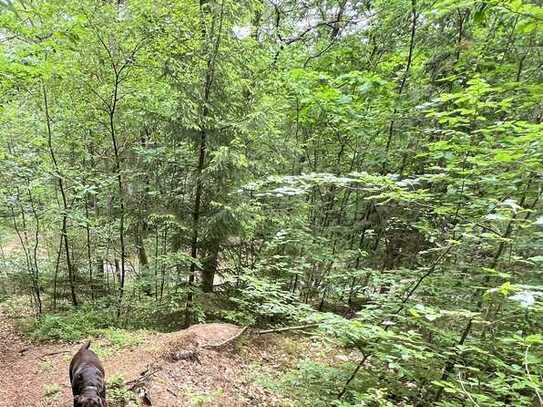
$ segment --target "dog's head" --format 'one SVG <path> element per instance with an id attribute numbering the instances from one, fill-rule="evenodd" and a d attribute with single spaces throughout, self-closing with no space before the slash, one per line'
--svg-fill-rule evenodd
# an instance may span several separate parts
<path id="1" fill-rule="evenodd" d="M 106 407 L 102 399 L 97 395 L 79 395 L 74 398 L 74 407 Z"/>

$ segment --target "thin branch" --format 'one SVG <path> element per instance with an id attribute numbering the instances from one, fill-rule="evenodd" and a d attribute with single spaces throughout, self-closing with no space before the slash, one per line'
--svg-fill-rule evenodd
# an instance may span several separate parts
<path id="1" fill-rule="evenodd" d="M 283 332 L 295 330 L 301 330 L 309 328 L 313 328 L 319 326 L 319 324 L 317 323 L 313 323 L 309 324 L 297 326 L 287 327 L 273 329 L 263 330 L 257 332 L 258 335 L 262 335 L 266 334 Z"/>
<path id="2" fill-rule="evenodd" d="M 458 375 L 458 379 L 463 391 L 472 403 L 477 407 L 479 407 L 478 403 L 477 403 L 466 389 L 462 380 L 461 374 L 459 371 Z"/>
<path id="3" fill-rule="evenodd" d="M 110 63 L 115 74 L 115 76 L 118 76 L 117 66 L 114 58 L 109 47 L 105 42 L 96 28 L 95 26 L 95 32 L 98 39 L 102 46 L 106 51 L 110 60 Z"/>
<path id="4" fill-rule="evenodd" d="M 338 394 L 339 395 L 337 397 L 339 401 L 345 394 L 349 385 L 356 376 L 358 372 L 364 364 L 368 358 L 370 354 L 365 354 L 358 364 L 357 366 L 349 378 L 344 385 L 342 389 Z"/>
<path id="5" fill-rule="evenodd" d="M 146 38 L 143 38 L 136 44 L 131 52 L 129 52 L 129 56 L 125 59 L 125 61 L 121 67 L 119 69 L 118 75 L 120 76 L 123 70 L 127 68 L 128 66 L 133 64 L 134 60 L 135 57 L 137 53 L 143 46 L 145 42 Z M 124 79 L 123 77 L 121 80 Z"/>
<path id="6" fill-rule="evenodd" d="M 524 364 L 527 375 L 529 380 L 533 383 L 531 374 L 529 369 L 528 362 L 528 354 L 530 347 L 530 345 L 528 345 L 525 352 L 524 359 Z M 533 388 L 537 396 L 539 403 L 540 407 L 543 406 L 543 401 L 542 397 L 537 388 L 537 386 L 533 386 Z"/>
<path id="7" fill-rule="evenodd" d="M 63 354 L 71 353 L 71 351 L 67 350 L 63 350 L 65 351 L 60 351 L 47 353 L 40 356 L 39 357 L 40 360 L 46 360 L 45 358 L 49 356 L 53 356 Z"/>
<path id="8" fill-rule="evenodd" d="M 501 7 L 506 10 L 513 14 L 519 15 L 527 18 L 531 18 L 536 20 L 539 21 L 543 21 L 543 18 L 530 13 L 519 11 L 512 10 L 511 8 L 504 4 L 500 4 L 500 8 Z"/>
<path id="9" fill-rule="evenodd" d="M 408 293 L 402 301 L 400 306 L 394 313 L 394 315 L 398 315 L 405 307 L 405 305 L 424 280 L 432 274 L 435 270 L 437 266 L 446 255 L 451 251 L 452 245 L 446 246 L 446 248 L 431 265 L 427 272 L 422 275 L 416 283 L 409 291 Z"/>
<path id="10" fill-rule="evenodd" d="M 307 34 L 316 29 L 321 27 L 326 26 L 333 29 L 334 28 L 334 24 L 336 24 L 342 21 L 341 19 L 336 19 L 329 21 L 321 22 L 312 26 L 310 26 L 295 37 L 290 38 L 282 41 L 283 42 L 287 45 L 291 45 L 293 43 L 302 40 Z"/>
<path id="11" fill-rule="evenodd" d="M 318 58 L 330 50 L 337 42 L 334 40 L 332 40 L 328 45 L 316 54 L 312 55 L 309 56 L 306 60 L 303 65 L 304 68 L 306 68 L 309 63 L 312 59 L 314 59 Z"/>

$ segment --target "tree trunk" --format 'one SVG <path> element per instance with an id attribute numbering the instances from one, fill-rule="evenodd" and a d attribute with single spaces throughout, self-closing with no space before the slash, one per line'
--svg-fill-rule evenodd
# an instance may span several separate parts
<path id="1" fill-rule="evenodd" d="M 418 15 L 416 7 L 416 0 L 411 0 L 411 15 L 412 19 L 411 24 L 410 42 L 409 47 L 408 56 L 404 73 L 398 89 L 398 99 L 401 99 L 408 78 L 410 73 L 415 45 L 415 38 L 417 25 Z M 398 108 L 396 106 L 394 109 L 392 118 L 389 125 L 387 142 L 385 148 L 384 158 L 382 170 L 382 174 L 386 174 L 388 167 L 389 151 L 393 139 L 395 127 L 395 116 L 398 112 Z"/>
<path id="2" fill-rule="evenodd" d="M 115 71 L 115 79 L 113 91 L 111 108 L 108 113 L 109 119 L 110 134 L 114 152 L 114 161 L 119 198 L 119 240 L 121 255 L 120 264 L 119 287 L 119 291 L 117 317 L 120 317 L 122 304 L 124 293 L 126 270 L 126 252 L 124 231 L 125 213 L 124 192 L 122 172 L 120 155 L 115 126 L 115 120 L 116 108 L 118 101 L 118 95 L 120 80 L 118 73 Z"/>
<path id="3" fill-rule="evenodd" d="M 86 218 L 85 222 L 86 238 L 87 253 L 87 257 L 89 276 L 89 282 L 90 286 L 91 298 L 94 302 L 95 299 L 94 292 L 94 285 L 93 268 L 91 250 L 91 235 L 89 223 L 89 210 L 88 205 L 89 207 L 88 194 L 85 200 L 85 214 Z"/>
<path id="4" fill-rule="evenodd" d="M 203 51 L 208 54 L 207 67 L 203 84 L 203 94 L 201 118 L 199 137 L 198 160 L 195 173 L 196 188 L 192 213 L 192 226 L 191 253 L 192 261 L 190 267 L 187 298 L 185 313 L 185 327 L 191 326 L 192 320 L 193 296 L 196 267 L 196 263 L 198 256 L 199 232 L 203 186 L 202 174 L 205 166 L 207 151 L 207 121 L 209 114 L 209 105 L 211 89 L 214 79 L 216 58 L 220 44 L 223 20 L 224 4 L 222 4 L 219 20 L 218 36 L 211 53 L 206 51 L 207 44 L 206 39 L 208 33 L 205 24 L 205 15 L 210 12 L 206 8 L 207 0 L 200 0 L 202 40 L 203 46 Z"/>
<path id="5" fill-rule="evenodd" d="M 208 249 L 208 255 L 203 263 L 202 274 L 202 288 L 203 292 L 213 292 L 213 283 L 217 268 L 219 251 L 219 245 L 217 242 L 213 242 Z"/>
<path id="6" fill-rule="evenodd" d="M 68 212 L 69 210 L 67 196 L 64 185 L 63 176 L 59 168 L 54 151 L 52 143 L 52 136 L 51 121 L 49 112 L 47 92 L 44 84 L 42 84 L 45 114 L 48 138 L 48 145 L 49 151 L 54 167 L 62 200 L 63 208 L 61 234 L 63 238 L 66 261 L 69 280 L 72 305 L 77 307 L 78 303 L 76 295 L 75 282 L 75 272 L 73 268 L 70 255 L 68 233 Z"/>
<path id="7" fill-rule="evenodd" d="M 63 237 L 61 236 L 59 240 L 59 245 L 56 259 L 55 266 L 53 285 L 53 310 L 56 311 L 57 307 L 57 300 L 58 296 L 57 293 L 58 273 L 60 265 L 60 260 L 62 252 L 63 242 Z"/>
<path id="8" fill-rule="evenodd" d="M 36 295 L 36 300 L 38 312 L 38 315 L 41 315 L 43 310 L 42 306 L 41 291 L 40 279 L 40 275 L 37 258 L 38 256 L 39 236 L 40 230 L 40 223 L 38 214 L 37 214 L 31 190 L 29 185 L 28 192 L 29 200 L 31 205 L 31 209 L 34 216 L 35 222 L 35 231 L 33 251 L 33 282 L 34 288 Z"/>
<path id="9" fill-rule="evenodd" d="M 22 232 L 17 223 L 17 216 L 14 211 L 12 206 L 11 210 L 13 225 L 24 253 L 28 271 L 31 281 L 32 287 L 31 292 L 31 296 L 33 304 L 36 308 L 36 312 L 38 316 L 41 314 L 41 302 L 39 293 L 36 286 L 34 269 L 34 265 L 28 247 L 28 240 L 26 234 L 26 227 L 24 219 L 24 209 L 21 205 L 21 213 L 23 220 L 23 225 Z"/>

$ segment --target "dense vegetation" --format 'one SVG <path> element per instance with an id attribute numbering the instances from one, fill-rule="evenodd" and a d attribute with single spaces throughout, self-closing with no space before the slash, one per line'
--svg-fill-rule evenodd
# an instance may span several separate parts
<path id="1" fill-rule="evenodd" d="M 348 359 L 331 365 L 307 360 L 280 383 L 300 405 L 543 406 L 543 282 L 543 219 L 541 199 L 543 174 L 543 55 L 543 3 L 539 0 L 127 0 L 123 1 L 5 0 L 0 2 L 0 176 L 1 224 L 0 299 L 25 299 L 35 312 L 34 334 L 69 339 L 89 333 L 82 329 L 114 326 L 176 329 L 198 322 L 220 320 L 260 327 L 319 323 L 316 333 L 352 351 Z"/>

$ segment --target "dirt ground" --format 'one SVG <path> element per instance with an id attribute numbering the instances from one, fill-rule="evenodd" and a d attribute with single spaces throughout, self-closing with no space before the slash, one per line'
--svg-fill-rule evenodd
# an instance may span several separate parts
<path id="1" fill-rule="evenodd" d="M 245 334 L 238 339 L 223 347 L 206 349 L 206 345 L 217 345 L 240 333 L 240 327 L 228 324 L 201 324 L 179 332 L 168 334 L 146 334 L 136 346 L 109 352 L 102 357 L 108 378 L 122 376 L 122 381 L 126 382 L 138 378 L 142 372 L 152 373 L 143 382 L 143 388 L 148 392 L 153 406 L 167 407 L 172 406 L 287 406 L 286 401 L 254 383 L 254 369 L 260 362 L 267 363 L 267 342 L 273 341 L 273 336 L 256 338 Z M 32 344 L 18 333 L 12 321 L 0 309 L 0 407 L 32 407 L 36 406 L 63 407 L 73 406 L 69 385 L 68 368 L 71 357 L 81 344 Z M 90 346 L 108 350 L 108 343 L 98 339 Z M 111 387 L 108 391 L 108 398 L 115 397 L 114 391 Z M 176 356 L 197 356 L 175 361 Z M 125 405 L 110 400 L 110 407 Z"/>

